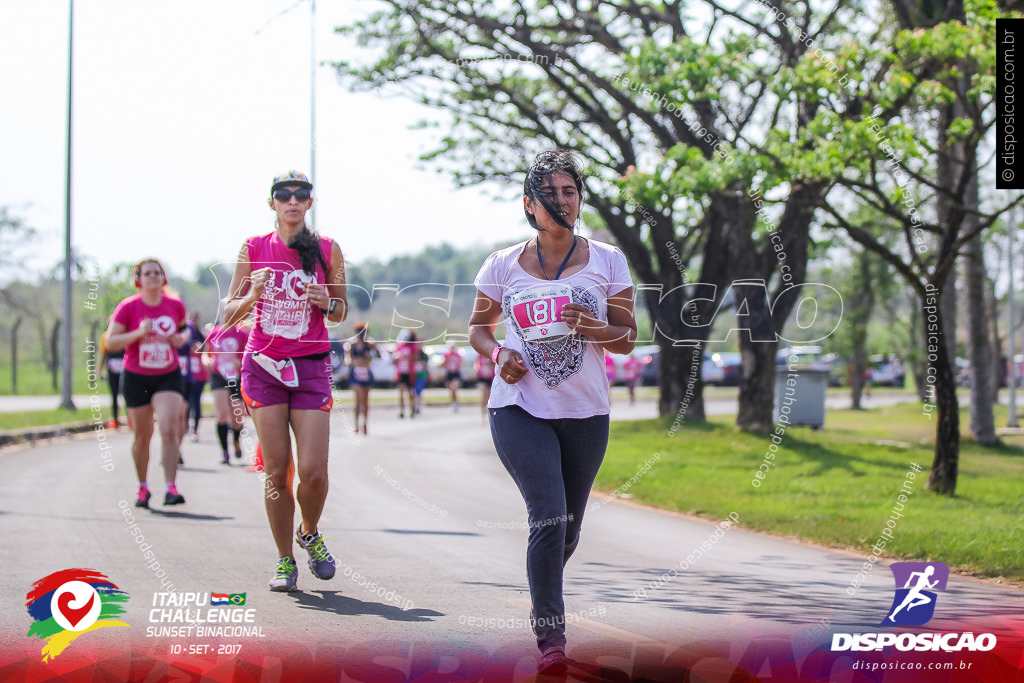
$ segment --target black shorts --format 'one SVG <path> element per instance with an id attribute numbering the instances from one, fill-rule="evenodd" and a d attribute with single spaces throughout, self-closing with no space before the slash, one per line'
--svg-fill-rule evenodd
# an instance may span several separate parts
<path id="1" fill-rule="evenodd" d="M 447 382 L 450 382 L 454 380 L 458 380 L 461 381 L 461 375 L 459 371 L 447 371 Z"/>
<path id="2" fill-rule="evenodd" d="M 160 392 L 173 391 L 184 397 L 184 384 L 180 370 L 177 366 L 172 372 L 156 375 L 146 375 L 123 370 L 121 374 L 121 392 L 124 397 L 126 406 L 130 408 L 136 408 L 150 405 L 153 395 Z"/>
<path id="3" fill-rule="evenodd" d="M 241 394 L 240 383 L 238 379 L 228 380 L 221 374 L 214 372 L 210 374 L 210 384 L 211 390 L 224 389 L 228 389 L 230 397 L 241 399 Z"/>
<path id="4" fill-rule="evenodd" d="M 397 384 L 400 386 L 408 387 L 412 388 L 412 385 L 410 373 L 405 372 L 399 374 Z"/>

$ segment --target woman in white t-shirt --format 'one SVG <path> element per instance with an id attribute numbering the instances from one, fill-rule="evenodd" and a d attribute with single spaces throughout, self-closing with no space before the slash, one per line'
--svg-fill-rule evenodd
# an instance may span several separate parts
<path id="1" fill-rule="evenodd" d="M 476 303 L 470 323 L 470 342 L 477 352 L 497 365 L 487 409 L 496 451 L 525 498 L 530 526 L 527 560 L 534 630 L 542 656 L 538 669 L 548 674 L 565 670 L 565 623 L 562 589 L 563 567 L 577 546 L 588 495 L 607 448 L 609 404 L 604 352 L 630 353 L 636 339 L 632 282 L 624 255 L 617 247 L 574 235 L 583 202 L 583 182 L 575 156 L 564 150 L 551 150 L 539 154 L 524 181 L 524 208 L 528 222 L 538 232 L 535 239 L 490 254 L 478 273 Z M 504 345 L 498 344 L 493 331 L 502 319 L 507 333 Z"/>

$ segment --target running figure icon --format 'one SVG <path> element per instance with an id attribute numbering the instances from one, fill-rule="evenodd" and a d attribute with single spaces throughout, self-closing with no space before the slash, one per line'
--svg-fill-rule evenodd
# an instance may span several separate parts
<path id="1" fill-rule="evenodd" d="M 949 574 L 949 567 L 942 562 L 894 562 L 889 567 L 893 574 L 895 590 L 889 613 L 879 626 L 917 626 L 925 624 L 933 617 L 938 598 L 937 591 L 946 591 Z"/>
<path id="2" fill-rule="evenodd" d="M 930 603 L 932 602 L 932 598 L 927 595 L 922 593 L 923 588 L 935 588 L 939 581 L 929 582 L 929 578 L 934 574 L 935 570 L 933 565 L 928 565 L 923 572 L 915 572 L 911 573 L 904 587 L 910 589 L 903 601 L 888 617 L 889 620 L 895 622 L 894 616 L 905 607 L 908 611 L 914 607 Z M 916 585 L 910 586 L 915 577 L 918 577 Z"/>

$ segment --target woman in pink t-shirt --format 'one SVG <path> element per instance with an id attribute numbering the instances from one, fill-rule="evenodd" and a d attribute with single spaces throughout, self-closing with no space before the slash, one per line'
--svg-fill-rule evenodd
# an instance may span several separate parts
<path id="1" fill-rule="evenodd" d="M 273 179 L 269 204 L 278 217 L 273 232 L 247 239 L 240 252 L 224 311 L 225 325 L 234 325 L 254 311 L 254 318 L 241 366 L 241 392 L 252 414 L 262 451 L 266 477 L 265 506 L 279 558 L 269 586 L 272 591 L 295 591 L 297 576 L 292 540 L 296 497 L 299 502 L 301 521 L 295 532 L 297 543 L 309 553 L 309 568 L 315 577 L 324 580 L 334 577 L 336 566 L 317 528 L 328 490 L 328 445 L 332 399 L 330 347 L 325 322 L 340 323 L 348 313 L 342 252 L 334 240 L 314 234 L 305 224 L 305 213 L 313 206 L 312 185 L 305 175 L 291 171 Z M 294 433 L 297 449 L 293 464 L 290 431 Z M 292 492 L 292 478 L 297 470 L 299 481 L 296 495 Z"/>
<path id="2" fill-rule="evenodd" d="M 417 412 L 414 389 L 416 379 L 415 368 L 420 346 L 415 340 L 415 333 L 408 329 L 403 329 L 398 335 L 396 348 L 392 355 L 392 359 L 395 367 L 400 409 L 399 418 L 405 418 L 405 402 L 407 397 L 410 409 L 410 417 L 415 417 Z"/>
<path id="3" fill-rule="evenodd" d="M 446 373 L 446 382 L 450 392 L 451 404 L 453 412 L 458 412 L 458 400 L 457 393 L 461 383 L 461 368 L 463 356 L 462 351 L 458 349 L 454 343 L 451 343 L 444 354 L 444 365 Z"/>
<path id="4" fill-rule="evenodd" d="M 492 437 L 499 458 L 516 483 L 527 504 L 530 530 L 526 556 L 532 607 L 531 618 L 541 656 L 538 670 L 546 674 L 566 671 L 563 568 L 576 549 L 589 493 L 607 448 L 609 420 L 608 386 L 603 353 L 630 353 L 636 340 L 632 282 L 623 252 L 610 245 L 577 237 L 574 230 L 583 203 L 583 180 L 577 161 L 569 151 L 553 150 L 539 154 L 525 179 L 523 202 L 527 220 L 537 232 L 536 238 L 491 254 L 478 272 L 476 301 L 470 321 L 470 343 L 477 352 L 498 366 L 488 405 Z M 503 318 L 507 333 L 503 344 L 498 344 L 493 331 Z"/>
<path id="5" fill-rule="evenodd" d="M 180 417 L 184 402 L 184 385 L 176 351 L 190 335 L 186 322 L 186 309 L 181 300 L 166 293 L 167 280 L 163 266 L 155 259 L 146 259 L 136 264 L 132 270 L 134 285 L 140 292 L 119 302 L 111 319 L 106 336 L 106 346 L 109 351 L 125 350 L 121 381 L 121 388 L 134 432 L 132 451 L 139 483 L 135 506 L 148 508 L 151 495 L 147 479 L 151 440 L 154 428 L 154 417 L 160 429 L 162 461 L 166 485 L 164 505 L 183 504 L 185 500 L 178 490 L 175 482 L 178 464 L 181 422 Z"/>

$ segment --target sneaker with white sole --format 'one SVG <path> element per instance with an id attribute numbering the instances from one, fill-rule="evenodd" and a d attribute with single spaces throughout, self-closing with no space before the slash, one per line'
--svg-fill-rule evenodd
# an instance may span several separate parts
<path id="1" fill-rule="evenodd" d="M 278 560 L 275 571 L 275 576 L 268 582 L 269 590 L 277 592 L 290 592 L 296 590 L 297 576 L 298 572 L 296 564 L 293 558 L 289 557 L 283 557 Z"/>
<path id="2" fill-rule="evenodd" d="M 324 544 L 324 537 L 318 532 L 311 536 L 302 536 L 301 531 L 301 523 L 296 532 L 296 538 L 300 547 L 307 551 L 309 555 L 309 567 L 313 575 L 317 578 L 323 580 L 331 579 L 335 575 L 336 569 L 335 560 Z"/>

